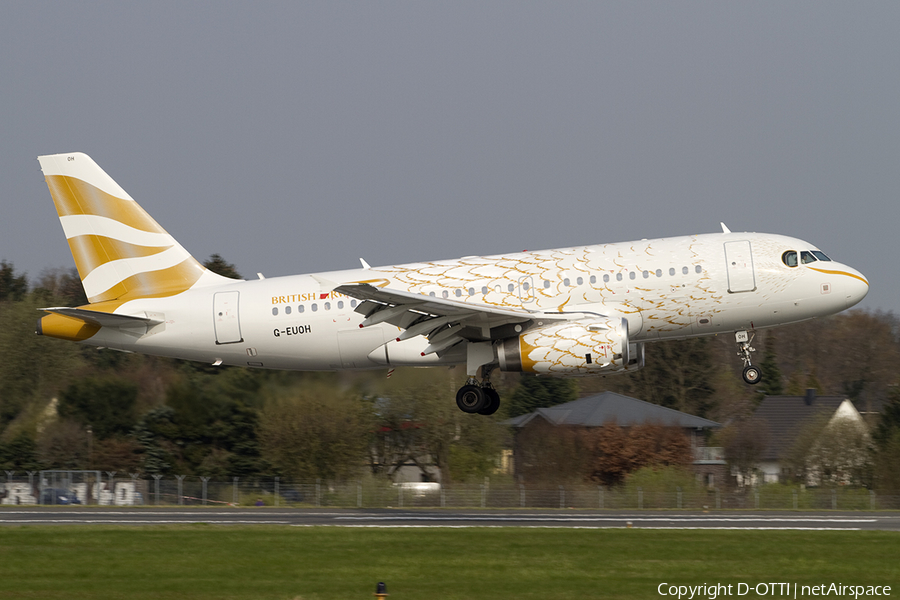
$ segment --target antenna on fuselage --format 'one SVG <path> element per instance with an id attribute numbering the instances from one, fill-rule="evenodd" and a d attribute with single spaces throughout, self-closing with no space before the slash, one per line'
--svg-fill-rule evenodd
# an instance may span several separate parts
<path id="1" fill-rule="evenodd" d="M 725 234 L 731 233 L 731 230 L 723 223 L 725 222 L 720 222 L 720 224 L 722 228 L 722 232 Z"/>

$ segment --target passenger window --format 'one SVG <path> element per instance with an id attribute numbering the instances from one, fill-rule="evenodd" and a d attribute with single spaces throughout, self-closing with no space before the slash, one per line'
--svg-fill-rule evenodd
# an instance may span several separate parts
<path id="1" fill-rule="evenodd" d="M 313 303 L 311 306 L 312 313 L 313 312 L 317 312 L 318 308 L 316 303 Z"/>
<path id="2" fill-rule="evenodd" d="M 299 305 L 298 308 L 298 313 L 302 313 L 305 312 L 305 306 L 303 305 Z"/>
<path id="3" fill-rule="evenodd" d="M 331 309 L 331 305 L 330 302 L 326 302 L 324 305 L 324 309 L 326 310 L 330 310 Z"/>
<path id="4" fill-rule="evenodd" d="M 278 307 L 273 307 L 272 310 L 272 314 L 273 316 L 277 316 L 279 311 L 278 312 Z"/>
<path id="5" fill-rule="evenodd" d="M 695 272 L 698 274 L 702 273 L 702 266 L 700 265 L 696 265 L 695 268 Z"/>
<path id="6" fill-rule="evenodd" d="M 432 290 L 429 294 L 430 297 L 436 297 L 436 293 L 433 291 Z"/>
<path id="7" fill-rule="evenodd" d="M 550 285 L 550 281 L 544 279 L 543 284 L 544 289 L 549 289 L 551 284 Z"/>
<path id="8" fill-rule="evenodd" d="M 483 286 L 481 292 L 483 295 L 487 295 L 489 292 L 489 291 L 487 286 Z"/>
<path id="9" fill-rule="evenodd" d="M 682 269 L 683 276 L 688 274 L 688 267 L 686 266 L 685 265 Z"/>
<path id="10" fill-rule="evenodd" d="M 342 309 L 344 308 L 344 304 L 343 301 L 338 301 L 337 306 L 338 309 Z"/>
<path id="11" fill-rule="evenodd" d="M 617 281 L 622 281 L 623 277 L 621 272 L 620 272 L 616 274 L 616 277 Z"/>
<path id="12" fill-rule="evenodd" d="M 789 267 L 796 267 L 798 264 L 797 257 L 797 253 L 794 251 L 786 251 L 782 256 L 783 263 Z"/>
<path id="13" fill-rule="evenodd" d="M 675 269 L 674 268 L 670 268 L 669 270 L 669 274 L 670 276 L 674 276 L 676 273 Z"/>
<path id="14" fill-rule="evenodd" d="M 447 290 L 444 290 L 442 293 L 442 297 L 445 299 L 447 299 L 449 296 L 449 294 Z"/>
<path id="15" fill-rule="evenodd" d="M 591 284 L 596 284 L 597 280 L 596 276 L 592 275 L 589 280 Z"/>
<path id="16" fill-rule="evenodd" d="M 456 297 L 461 297 L 462 293 L 463 292 L 459 289 L 456 289 L 454 293 Z"/>
<path id="17" fill-rule="evenodd" d="M 661 269 L 657 269 L 655 274 L 658 278 L 662 277 L 662 271 Z"/>
<path id="18" fill-rule="evenodd" d="M 649 278 L 650 272 L 645 270 L 642 274 L 643 278 L 647 279 L 648 278 Z"/>
<path id="19" fill-rule="evenodd" d="M 814 250 L 812 253 L 818 260 L 823 261 L 831 261 L 831 259 L 821 251 Z"/>
<path id="20" fill-rule="evenodd" d="M 570 280 L 569 278 L 565 278 L 563 282 L 564 286 L 570 286 Z"/>
<path id="21" fill-rule="evenodd" d="M 802 264 L 808 264 L 814 262 L 816 262 L 816 258 L 811 252 L 807 251 L 801 251 L 801 260 Z"/>
<path id="22" fill-rule="evenodd" d="M 475 293 L 475 289 L 470 287 L 468 290 L 468 294 L 469 296 L 473 296 Z"/>
<path id="23" fill-rule="evenodd" d="M 583 281 L 584 281 L 582 277 L 578 277 L 576 280 L 576 284 L 579 285 L 583 285 Z"/>
<path id="24" fill-rule="evenodd" d="M 289 305 L 287 306 L 285 306 L 285 314 L 287 315 L 291 314 L 291 306 Z"/>
<path id="25" fill-rule="evenodd" d="M 634 280 L 636 277 L 636 273 L 633 271 L 632 270 L 629 274 L 629 278 L 632 280 Z"/>
<path id="26" fill-rule="evenodd" d="M 357 305 L 357 300 L 353 299 L 352 301 L 351 299 L 351 308 L 355 308 Z M 432 295 L 434 295 L 433 292 Z"/>
<path id="27" fill-rule="evenodd" d="M 515 288 L 514 284 L 509 284 L 508 286 L 508 290 L 509 292 L 513 292 Z"/>
<path id="28" fill-rule="evenodd" d="M 604 274 L 603 277 L 603 279 L 604 283 L 608 283 L 610 280 L 610 278 L 608 274 Z"/>

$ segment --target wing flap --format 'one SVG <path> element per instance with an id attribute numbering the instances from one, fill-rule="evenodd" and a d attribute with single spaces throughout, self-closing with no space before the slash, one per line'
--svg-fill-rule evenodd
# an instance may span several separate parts
<path id="1" fill-rule="evenodd" d="M 403 330 L 397 338 L 401 341 L 420 335 L 424 336 L 430 341 L 423 354 L 440 353 L 463 341 L 484 341 L 492 339 L 491 329 L 530 322 L 539 314 L 543 320 L 559 320 L 559 316 L 457 301 L 376 286 L 366 282 L 335 285 L 332 290 L 362 301 L 355 310 L 366 317 L 361 326 L 365 327 L 385 322 Z"/>

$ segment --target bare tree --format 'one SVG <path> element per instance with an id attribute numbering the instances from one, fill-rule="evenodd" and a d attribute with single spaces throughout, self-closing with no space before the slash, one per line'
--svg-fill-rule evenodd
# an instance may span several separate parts
<path id="1" fill-rule="evenodd" d="M 764 421 L 754 418 L 742 418 L 731 423 L 716 434 L 717 443 L 723 447 L 728 462 L 740 475 L 743 482 L 751 481 L 758 468 L 761 459 L 769 444 L 770 434 L 768 427 Z"/>

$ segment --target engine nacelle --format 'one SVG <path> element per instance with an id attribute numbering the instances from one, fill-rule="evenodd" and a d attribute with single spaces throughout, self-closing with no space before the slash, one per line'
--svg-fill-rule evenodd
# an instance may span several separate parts
<path id="1" fill-rule="evenodd" d="M 497 350 L 500 367 L 502 371 L 521 371 L 541 374 L 575 376 L 587 376 L 639 370 L 644 364 L 644 351 L 642 343 L 629 342 L 628 319 L 611 317 L 574 320 L 532 329 L 514 338 L 505 339 L 498 345 Z"/>

